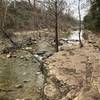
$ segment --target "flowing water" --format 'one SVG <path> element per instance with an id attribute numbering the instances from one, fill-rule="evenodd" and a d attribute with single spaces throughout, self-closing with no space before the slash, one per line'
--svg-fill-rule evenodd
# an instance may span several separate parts
<path id="1" fill-rule="evenodd" d="M 79 31 L 78 30 L 76 31 L 71 31 L 72 34 L 67 38 L 69 39 L 72 40 L 70 39 L 75 40 L 79 40 Z M 83 31 L 82 29 L 81 34 L 81 39 L 84 39 L 82 37 Z"/>

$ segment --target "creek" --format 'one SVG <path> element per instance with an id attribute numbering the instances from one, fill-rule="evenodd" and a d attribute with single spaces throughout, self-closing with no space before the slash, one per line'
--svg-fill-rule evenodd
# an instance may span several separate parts
<path id="1" fill-rule="evenodd" d="M 0 56 L 0 100 L 22 100 L 20 99 L 27 100 L 25 99 L 32 100 L 40 100 L 41 97 L 41 100 L 42 100 L 42 96 L 41 91 L 43 87 L 45 81 L 45 77 L 41 71 L 40 67 L 40 63 L 38 62 L 37 62 L 36 58 L 38 59 L 43 56 L 37 54 L 41 52 L 41 51 L 45 51 L 46 53 L 50 54 L 54 53 L 54 47 L 47 41 L 43 39 L 42 39 L 38 41 L 37 42 L 36 46 L 33 46 L 33 47 L 35 50 L 36 54 L 33 55 L 26 51 L 20 50 L 17 51 L 15 55 L 15 57 L 9 58 L 8 58 L 3 55 Z M 78 40 L 78 31 L 74 31 L 67 39 L 72 40 Z M 81 36 L 82 38 L 82 35 Z"/>

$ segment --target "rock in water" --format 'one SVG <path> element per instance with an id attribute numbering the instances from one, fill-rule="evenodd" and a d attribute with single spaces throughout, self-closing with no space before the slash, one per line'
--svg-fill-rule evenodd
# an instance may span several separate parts
<path id="1" fill-rule="evenodd" d="M 19 88 L 23 88 L 23 85 L 21 84 L 17 84 L 19 85 L 14 86 L 19 89 Z"/>
<path id="2" fill-rule="evenodd" d="M 32 47 L 26 47 L 26 50 L 32 50 Z"/>
<path id="3" fill-rule="evenodd" d="M 41 62 L 43 59 L 43 57 L 36 54 L 34 56 L 37 60 L 37 61 Z"/>
<path id="4" fill-rule="evenodd" d="M 38 50 L 37 55 L 42 55 L 46 53 L 46 51 L 39 51 Z"/>
<path id="5" fill-rule="evenodd" d="M 24 56 L 20 56 L 20 59 L 24 59 Z"/>
<path id="6" fill-rule="evenodd" d="M 11 58 L 11 54 L 9 54 L 5 57 L 10 58 Z"/>

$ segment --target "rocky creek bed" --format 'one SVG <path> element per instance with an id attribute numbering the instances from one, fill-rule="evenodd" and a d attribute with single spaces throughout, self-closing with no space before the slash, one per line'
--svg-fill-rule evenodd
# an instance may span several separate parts
<path id="1" fill-rule="evenodd" d="M 78 41 L 72 41 L 68 41 L 69 37 L 68 39 L 64 38 L 60 39 L 60 44 L 59 48 L 61 51 L 57 53 L 54 53 L 54 42 L 52 38 L 43 37 L 33 41 L 33 42 L 35 42 L 30 44 L 30 37 L 28 37 L 28 41 L 23 41 L 24 45 L 25 44 L 22 48 L 17 50 L 12 53 L 10 52 L 6 54 L 1 54 L 0 57 L 0 100 L 100 100 L 100 82 L 99 75 L 100 77 L 99 71 L 100 73 L 99 64 L 100 66 L 99 46 L 99 42 L 100 44 L 99 38 L 92 34 L 93 35 L 89 34 L 88 38 L 89 39 L 84 41 L 84 46 L 83 48 L 79 48 Z M 70 36 L 72 40 L 75 38 L 77 40 L 78 38 L 77 31 L 74 35 L 74 37 Z M 1 40 L 0 45 L 2 49 L 6 45 Z M 16 37 L 20 40 L 22 40 L 24 36 L 20 36 Z"/>
<path id="2" fill-rule="evenodd" d="M 51 45 L 54 45 L 54 40 L 50 37 L 51 38 L 45 37 L 43 35 L 42 39 L 40 36 L 38 39 L 36 35 L 34 40 L 34 36 L 32 32 L 28 33 L 25 32 L 20 34 L 16 33 L 16 37 L 13 37 L 13 41 L 14 40 L 19 43 L 20 47 L 23 43 L 23 45 L 20 49 L 16 50 L 13 50 L 12 46 L 9 42 L 8 40 L 2 41 L 0 41 L 0 49 L 1 53 L 0 58 L 0 100 L 47 100 L 47 96 L 44 94 L 45 80 L 46 82 L 48 78 L 47 77 L 48 70 L 45 68 L 47 67 L 42 64 L 45 62 L 45 59 L 52 55 L 54 52 L 55 51 L 53 46 Z M 64 44 L 67 41 L 63 41 Z M 5 54 L 2 54 L 2 50 L 3 48 L 3 53 Z M 6 47 L 11 47 L 9 48 L 4 48 Z M 42 34 L 44 32 L 43 30 Z M 36 33 L 37 35 L 37 32 Z M 10 50 L 12 51 L 9 51 Z"/>
<path id="3" fill-rule="evenodd" d="M 25 46 L 22 48 L 17 50 L 12 53 L 10 52 L 6 54 L 1 54 L 0 57 L 0 100 L 44 100 L 44 93 L 43 89 L 44 87 L 45 77 L 43 72 L 45 71 L 40 69 L 43 69 L 43 58 L 45 58 L 54 52 L 54 48 L 46 41 L 43 39 L 41 39 L 37 41 L 37 43 Z M 1 42 L 1 47 L 3 43 L 4 42 Z"/>

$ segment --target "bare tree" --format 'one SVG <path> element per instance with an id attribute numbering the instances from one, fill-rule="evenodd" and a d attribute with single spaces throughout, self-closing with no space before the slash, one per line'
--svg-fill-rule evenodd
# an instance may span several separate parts
<path id="1" fill-rule="evenodd" d="M 79 0 L 78 4 L 78 8 L 79 20 L 79 39 L 80 47 L 83 47 L 83 44 L 81 38 L 82 24 L 81 17 L 81 12 L 80 1 L 82 0 Z"/>
<path id="2" fill-rule="evenodd" d="M 30 7 L 33 8 L 33 6 L 31 2 L 31 0 L 28 0 Z"/>
<path id="3" fill-rule="evenodd" d="M 9 36 L 5 29 L 6 20 L 7 18 L 8 8 L 10 4 L 11 0 L 1 0 L 2 6 L 3 6 L 2 11 L 2 15 L 1 28 L 0 29 L 4 36 L 6 36 L 6 39 L 7 37 L 14 46 L 15 44 L 15 43 L 11 38 L 10 36 L 9 38 Z"/>
<path id="4" fill-rule="evenodd" d="M 58 42 L 60 42 L 58 41 L 58 35 L 60 34 L 58 33 L 58 26 L 59 26 L 58 24 L 60 23 L 58 23 L 59 18 L 60 14 L 62 14 L 65 7 L 64 7 L 64 3 L 65 3 L 64 0 L 45 0 L 44 3 L 43 2 L 42 3 L 46 8 L 49 15 L 49 22 L 52 22 L 53 23 L 53 26 L 55 30 L 55 39 L 54 39 L 55 40 L 55 48 L 57 53 L 60 50 L 58 49 L 59 43 Z M 39 2 L 41 2 L 40 0 Z M 52 19 L 50 20 L 50 19 Z M 52 20 L 52 21 L 51 21 Z M 53 22 L 54 22 L 54 23 Z M 50 23 L 49 24 L 50 24 Z"/>

